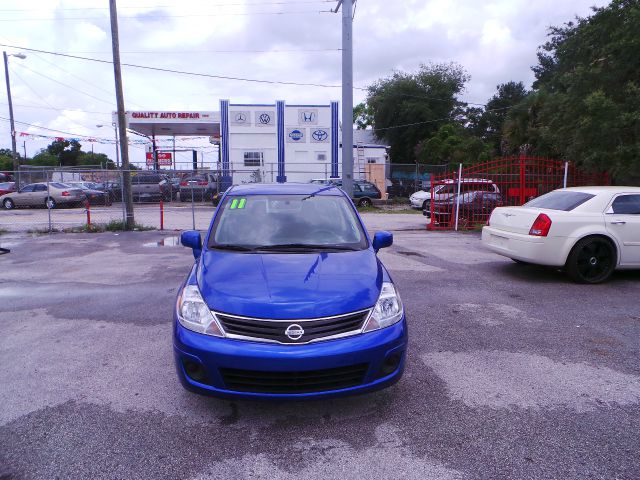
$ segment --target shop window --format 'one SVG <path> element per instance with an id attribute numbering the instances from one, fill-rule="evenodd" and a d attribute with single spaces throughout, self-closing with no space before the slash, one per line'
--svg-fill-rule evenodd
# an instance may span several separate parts
<path id="1" fill-rule="evenodd" d="M 258 167 L 263 165 L 263 152 L 252 151 L 250 152 L 244 152 L 244 167 Z"/>

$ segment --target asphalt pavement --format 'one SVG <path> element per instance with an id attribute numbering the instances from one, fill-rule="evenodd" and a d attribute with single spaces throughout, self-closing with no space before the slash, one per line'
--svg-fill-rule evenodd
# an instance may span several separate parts
<path id="1" fill-rule="evenodd" d="M 406 374 L 398 384 L 382 392 L 339 400 L 283 404 L 220 400 L 198 396 L 182 390 L 174 371 L 171 342 L 171 314 L 177 289 L 193 262 L 190 250 L 175 245 L 171 234 L 156 232 L 0 236 L 0 246 L 12 249 L 0 258 L 0 479 L 220 479 L 224 478 L 315 479 L 640 479 L 640 272 L 617 272 L 608 283 L 592 286 L 574 284 L 556 270 L 520 265 L 481 249 L 478 233 L 426 232 L 421 215 L 366 214 L 365 221 L 371 229 L 387 228 L 395 233 L 395 244 L 380 255 L 398 286 L 407 312 L 411 336 Z"/>

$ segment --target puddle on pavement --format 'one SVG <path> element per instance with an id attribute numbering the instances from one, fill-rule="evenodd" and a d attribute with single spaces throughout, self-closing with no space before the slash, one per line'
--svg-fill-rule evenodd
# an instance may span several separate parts
<path id="1" fill-rule="evenodd" d="M 155 242 L 144 243 L 142 247 L 171 247 L 180 246 L 180 238 L 177 236 L 170 237 L 166 237 L 159 241 Z"/>

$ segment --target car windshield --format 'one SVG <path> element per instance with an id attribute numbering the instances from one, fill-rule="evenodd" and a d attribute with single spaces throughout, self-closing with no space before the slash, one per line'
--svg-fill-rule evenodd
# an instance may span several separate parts
<path id="1" fill-rule="evenodd" d="M 570 211 L 581 205 L 595 196 L 594 194 L 572 191 L 553 191 L 532 200 L 524 204 L 525 207 L 540 208 L 565 211 Z"/>
<path id="2" fill-rule="evenodd" d="M 221 206 L 211 231 L 209 244 L 209 248 L 240 250 L 319 250 L 362 250 L 368 246 L 365 234 L 355 213 L 345 197 L 334 195 L 250 195 L 246 196 L 227 196 Z"/>

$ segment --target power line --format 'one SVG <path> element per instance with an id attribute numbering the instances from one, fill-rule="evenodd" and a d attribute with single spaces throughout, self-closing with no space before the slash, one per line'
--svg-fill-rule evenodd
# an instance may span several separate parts
<path id="1" fill-rule="evenodd" d="M 19 104 L 13 103 L 13 105 L 23 108 L 31 108 L 36 109 L 51 110 L 63 112 L 78 112 L 90 114 L 103 115 L 107 115 L 111 117 L 112 112 L 107 112 L 91 111 L 74 108 L 57 108 L 52 106 L 48 107 L 43 106 L 39 105 L 33 105 Z M 9 104 L 5 102 L 0 102 L 0 104 L 5 105 Z"/>
<path id="2" fill-rule="evenodd" d="M 209 74 L 185 71 L 156 67 L 127 63 L 122 63 L 121 65 L 129 67 L 155 71 L 201 77 L 257 83 L 274 84 L 301 86 L 310 86 L 328 88 L 341 88 L 341 85 L 332 85 L 312 83 L 291 82 L 267 80 Z M 107 64 L 112 64 L 112 61 L 62 53 L 5 44 L 0 44 L 0 46 L 22 50 L 35 52 L 70 58 Z M 368 90 L 364 88 L 353 87 L 359 90 Z"/>
<path id="3" fill-rule="evenodd" d="M 209 3 L 208 6 L 213 7 L 240 6 L 251 6 L 274 5 L 291 5 L 314 4 L 333 3 L 333 0 L 304 0 L 302 1 L 273 1 L 249 3 L 242 2 L 228 3 Z M 171 8 L 175 8 L 175 5 L 141 5 L 137 6 L 133 5 L 128 5 L 126 6 L 118 6 L 118 10 L 127 9 L 150 9 Z M 106 11 L 110 9 L 107 7 L 66 7 L 62 8 L 56 8 L 56 10 L 67 11 L 103 10 Z M 24 12 L 39 11 L 42 9 L 28 9 L 0 9 L 1 12 Z"/>
<path id="4" fill-rule="evenodd" d="M 78 89 L 78 88 L 66 84 L 50 77 L 40 72 L 34 70 L 22 64 L 19 64 L 21 68 L 25 68 L 33 73 L 49 80 L 55 83 L 57 83 L 63 86 L 71 89 L 77 92 L 85 95 L 99 101 L 112 105 L 115 103 L 112 101 L 108 101 Z"/>
<path id="5" fill-rule="evenodd" d="M 32 88 L 29 83 L 24 80 L 17 72 L 13 71 L 13 74 L 23 83 L 27 86 L 32 93 L 42 100 L 42 102 L 43 102 L 50 107 L 56 109 L 51 104 Z M 47 107 L 43 107 L 41 108 L 45 108 Z"/>
<path id="6" fill-rule="evenodd" d="M 199 54 L 208 53 L 226 53 L 230 54 L 249 53 L 314 53 L 337 52 L 342 50 L 339 48 L 324 48 L 320 49 L 268 49 L 270 50 L 260 49 L 210 50 L 193 50 L 171 51 L 122 51 L 121 54 L 137 54 L 152 55 L 156 54 L 169 55 Z M 112 54 L 108 51 L 65 51 L 58 53 L 62 54 Z"/>
<path id="7" fill-rule="evenodd" d="M 328 13 L 324 11 L 308 10 L 306 11 L 292 11 L 270 12 L 251 12 L 229 13 L 201 14 L 165 15 L 144 15 L 144 17 L 136 16 L 119 16 L 118 20 L 125 19 L 141 20 L 152 19 L 160 19 L 204 17 L 239 16 L 264 16 L 273 15 L 277 16 L 290 15 L 302 15 Z M 108 17 L 100 17 L 96 16 L 86 17 L 75 16 L 70 17 L 24 18 L 0 19 L 0 22 L 21 22 L 44 21 L 66 21 L 89 20 L 109 20 Z"/>

